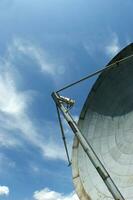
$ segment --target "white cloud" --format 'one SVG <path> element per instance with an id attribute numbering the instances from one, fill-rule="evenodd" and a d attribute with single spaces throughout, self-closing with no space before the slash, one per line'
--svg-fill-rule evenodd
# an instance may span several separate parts
<path id="1" fill-rule="evenodd" d="M 44 66 L 43 52 L 27 42 L 25 42 L 22 40 L 15 40 L 13 46 L 12 44 L 8 50 L 8 56 L 0 62 L 0 103 L 0 140 L 1 146 L 8 148 L 14 148 L 18 146 L 22 146 L 24 141 L 28 141 L 30 144 L 35 146 L 42 154 L 45 158 L 54 159 L 66 160 L 65 150 L 63 146 L 55 137 L 55 133 L 60 132 L 59 126 L 54 122 L 50 122 L 44 121 L 43 127 L 45 132 L 41 131 L 42 127 L 38 127 L 33 120 L 28 114 L 30 111 L 29 106 L 33 98 L 32 96 L 32 92 L 28 90 L 22 91 L 17 87 L 18 83 L 14 73 L 14 71 L 20 71 L 12 64 L 12 60 L 15 56 L 16 51 L 27 55 L 32 57 L 36 59 L 42 68 L 44 67 L 47 73 L 53 75 L 54 70 L 46 65 Z M 53 129 L 49 129 L 50 126 Z M 43 132 L 45 134 L 40 134 Z"/>
<path id="2" fill-rule="evenodd" d="M 118 37 L 116 33 L 114 33 L 113 32 L 112 37 L 109 43 L 105 48 L 106 54 L 112 57 L 113 56 L 117 54 L 120 50 L 119 38 Z"/>
<path id="3" fill-rule="evenodd" d="M 62 146 L 63 145 L 59 146 L 61 145 L 54 143 L 56 142 L 49 142 L 47 145 L 46 143 L 44 147 L 42 147 L 44 156 L 51 159 L 56 159 L 65 160 L 66 162 L 66 158 L 65 151 Z"/>
<path id="4" fill-rule="evenodd" d="M 64 150 L 62 146 L 55 140 L 54 135 L 58 130 L 57 126 L 53 123 L 44 123 L 44 136 L 42 137 L 40 133 L 39 135 L 39 130 L 34 126 L 32 122 L 28 117 L 29 116 L 24 115 L 19 118 L 17 118 L 17 127 L 21 130 L 24 135 L 24 136 L 29 142 L 37 147 L 41 150 L 42 154 L 45 158 L 53 159 L 57 159 L 66 160 Z M 51 124 L 52 128 L 53 126 L 52 133 L 48 126 L 48 124 Z"/>
<path id="5" fill-rule="evenodd" d="M 14 77 L 12 76 L 11 75 L 9 71 L 5 70 L 0 75 L 0 94 L 1 92 L 0 99 L 0 138 L 1 146 L 10 147 L 14 147 L 22 145 L 22 141 L 21 140 L 22 138 L 38 148 L 42 152 L 43 156 L 52 159 L 58 159 L 65 160 L 66 157 L 61 145 L 57 143 L 58 142 L 51 138 L 50 139 L 50 135 L 52 135 L 52 130 L 54 133 L 58 131 L 56 124 L 52 123 L 47 123 L 46 121 L 44 125 L 45 129 L 45 135 L 42 137 L 37 127 L 33 124 L 32 120 L 28 115 L 27 113 L 29 104 L 31 99 L 31 93 L 27 91 L 18 91 L 16 85 L 18 84 L 14 81 Z M 49 125 L 56 128 L 50 129 L 49 130 Z M 17 131 L 17 136 L 13 131 L 18 130 Z"/>
<path id="6" fill-rule="evenodd" d="M 18 91 L 16 86 L 17 84 L 14 80 L 14 78 L 11 73 L 9 67 L 9 62 L 7 67 L 7 63 L 0 63 L 0 72 L 1 70 L 0 77 L 0 124 L 0 140 L 1 146 L 4 146 L 8 148 L 10 147 L 14 147 L 21 144 L 18 137 L 16 137 L 16 136 L 12 131 L 19 128 L 18 125 L 19 125 L 18 121 L 22 115 L 23 116 L 25 114 L 28 107 L 28 104 L 31 98 L 31 97 L 27 91 L 23 92 L 22 91 Z M 12 67 L 11 64 L 10 67 Z"/>
<path id="7" fill-rule="evenodd" d="M 8 114 L 15 115 L 20 115 L 24 110 L 26 108 L 28 95 L 27 95 L 23 92 L 21 92 L 17 91 L 14 81 L 9 72 L 4 72 L 0 74 L 0 107 L 0 111 Z"/>
<path id="8" fill-rule="evenodd" d="M 109 31 L 103 34 L 102 33 L 98 36 L 95 35 L 88 39 L 83 42 L 83 46 L 86 51 L 91 58 L 94 59 L 94 63 L 96 64 L 97 63 L 98 65 L 101 59 L 99 57 L 98 63 L 97 60 L 95 58 L 102 53 L 106 54 L 109 58 L 111 58 L 117 54 L 120 50 L 122 45 L 121 44 L 119 38 L 119 37 L 116 32 L 114 32 L 111 30 L 109 30 Z M 104 54 L 102 59 L 103 60 L 104 58 Z"/>
<path id="9" fill-rule="evenodd" d="M 53 132 L 49 132 L 48 133 L 49 129 L 46 122 L 46 127 L 44 124 L 45 129 L 44 136 L 42 136 L 37 128 L 33 123 L 30 118 L 25 114 L 27 113 L 23 113 L 23 114 L 11 117 L 10 115 L 10 123 L 6 122 L 6 118 L 4 124 L 6 127 L 3 133 L 2 131 L 2 127 L 0 127 L 1 132 L 0 133 L 0 138 L 1 146 L 6 146 L 4 147 L 10 148 L 20 146 L 22 147 L 23 143 L 23 139 L 27 141 L 32 145 L 33 145 L 40 150 L 40 151 L 45 158 L 51 159 L 55 159 L 66 160 L 65 152 L 62 145 L 61 145 L 55 140 L 51 138 L 53 133 L 54 131 L 54 133 L 58 131 L 58 129 L 53 129 Z M 17 134 L 13 133 L 16 129 L 17 130 Z M 11 134 L 10 131 L 12 131 L 13 132 Z M 8 116 L 6 116 L 7 118 L 8 121 Z M 8 128 L 8 132 L 7 130 Z"/>
<path id="10" fill-rule="evenodd" d="M 35 191 L 33 197 L 35 200 L 79 200 L 79 199 L 75 193 L 74 192 L 70 193 L 72 194 L 64 195 L 55 191 L 53 191 L 47 188 L 45 188 L 39 191 Z"/>
<path id="11" fill-rule="evenodd" d="M 18 146 L 21 146 L 21 141 L 20 143 L 19 139 L 16 138 L 15 135 L 12 134 L 12 135 L 8 132 L 4 130 L 3 129 L 3 133 L 0 126 L 0 142 L 1 146 L 3 146 L 7 148 L 14 148 Z"/>
<path id="12" fill-rule="evenodd" d="M 0 196 L 4 196 L 2 195 L 8 196 L 9 194 L 9 188 L 6 186 L 0 186 Z"/>
<path id="13" fill-rule="evenodd" d="M 53 79 L 59 75 L 65 72 L 65 68 L 64 66 L 54 62 L 53 64 L 51 61 L 51 56 L 50 59 L 46 52 L 40 47 L 28 41 L 20 39 L 15 39 L 12 45 L 8 47 L 8 52 L 10 59 L 14 59 L 15 55 L 15 53 L 21 54 L 25 55 L 29 57 L 34 61 L 36 62 L 36 66 L 44 73 L 51 75 L 53 78 Z"/>

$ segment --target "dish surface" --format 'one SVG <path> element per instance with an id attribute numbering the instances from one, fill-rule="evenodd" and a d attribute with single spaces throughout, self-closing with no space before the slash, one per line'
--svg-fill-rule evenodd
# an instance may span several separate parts
<path id="1" fill-rule="evenodd" d="M 101 73 L 91 90 L 88 96 L 81 112 L 79 120 L 78 125 L 82 133 L 87 139 L 91 145 L 113 180 L 126 200 L 133 200 L 133 56 L 117 65 L 112 69 L 105 71 Z M 80 200 L 109 200 L 114 199 L 89 159 L 79 143 L 75 136 L 73 145 L 72 166 L 73 180 L 76 190 Z M 133 44 L 130 44 L 125 48 L 111 60 L 110 64 L 126 57 L 133 54 Z"/>

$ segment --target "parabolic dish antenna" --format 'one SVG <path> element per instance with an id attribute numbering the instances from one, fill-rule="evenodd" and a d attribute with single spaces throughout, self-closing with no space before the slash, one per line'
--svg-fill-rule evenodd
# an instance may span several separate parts
<path id="1" fill-rule="evenodd" d="M 83 134 L 87 139 L 96 153 L 100 161 L 101 161 L 115 183 L 126 200 L 133 200 L 133 56 L 131 58 L 119 63 L 118 66 L 110 70 L 106 70 L 101 73 L 91 90 L 89 94 L 81 112 L 79 120 L 78 125 L 80 129 Z M 113 199 L 110 193 L 105 184 L 99 175 L 75 136 L 73 147 L 72 163 L 73 179 L 77 194 L 81 200 L 109 200 Z M 130 44 L 119 53 L 109 64 L 113 63 L 117 61 L 133 54 L 133 44 Z"/>

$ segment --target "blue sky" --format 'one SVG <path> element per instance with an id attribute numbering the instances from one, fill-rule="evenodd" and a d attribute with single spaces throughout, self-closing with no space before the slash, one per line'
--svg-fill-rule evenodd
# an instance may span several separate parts
<path id="1" fill-rule="evenodd" d="M 132 10 L 133 4 L 133 0 L 117 0 L 107 1 L 103 0 L 99 1 L 95 0 L 27 0 L 29 1 L 21 0 L 1 0 L 0 3 L 0 145 L 0 199 L 15 200 L 78 200 L 74 192 L 71 175 L 71 168 L 67 166 L 66 158 L 60 135 L 60 131 L 57 119 L 56 110 L 53 102 L 51 98 L 51 92 L 56 90 L 71 82 L 76 80 L 106 65 L 115 54 L 132 41 L 133 37 L 133 14 Z M 66 91 L 61 94 L 76 99 L 76 104 L 72 111 L 74 117 L 77 118 L 79 114 L 85 99 L 95 79 L 93 79 Z M 71 152 L 72 137 L 73 135 L 64 122 L 69 148 Z"/>

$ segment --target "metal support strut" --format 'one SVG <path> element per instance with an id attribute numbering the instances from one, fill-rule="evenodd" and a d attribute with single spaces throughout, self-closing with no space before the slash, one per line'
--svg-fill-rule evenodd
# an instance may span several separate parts
<path id="1" fill-rule="evenodd" d="M 103 180 L 107 187 L 110 192 L 114 198 L 116 200 L 125 200 L 124 198 L 115 184 L 107 171 L 101 162 L 93 149 L 85 137 L 79 129 L 76 123 L 73 119 L 71 115 L 68 110 L 68 108 L 67 110 L 63 104 L 62 99 L 63 99 L 62 97 L 60 98 L 59 94 L 55 92 L 52 93 L 53 100 L 54 100 L 57 107 L 59 108 L 67 122 L 72 130 L 74 134 L 78 139 L 82 147 L 92 163 Z M 68 102 L 69 104 L 69 100 L 68 98 Z"/>
<path id="2" fill-rule="evenodd" d="M 62 137 L 65 149 L 67 157 L 68 162 L 68 166 L 72 165 L 71 164 L 71 163 L 68 151 L 66 140 L 63 127 L 62 123 L 59 109 L 57 105 L 56 104 L 57 113 L 60 126 Z"/>

